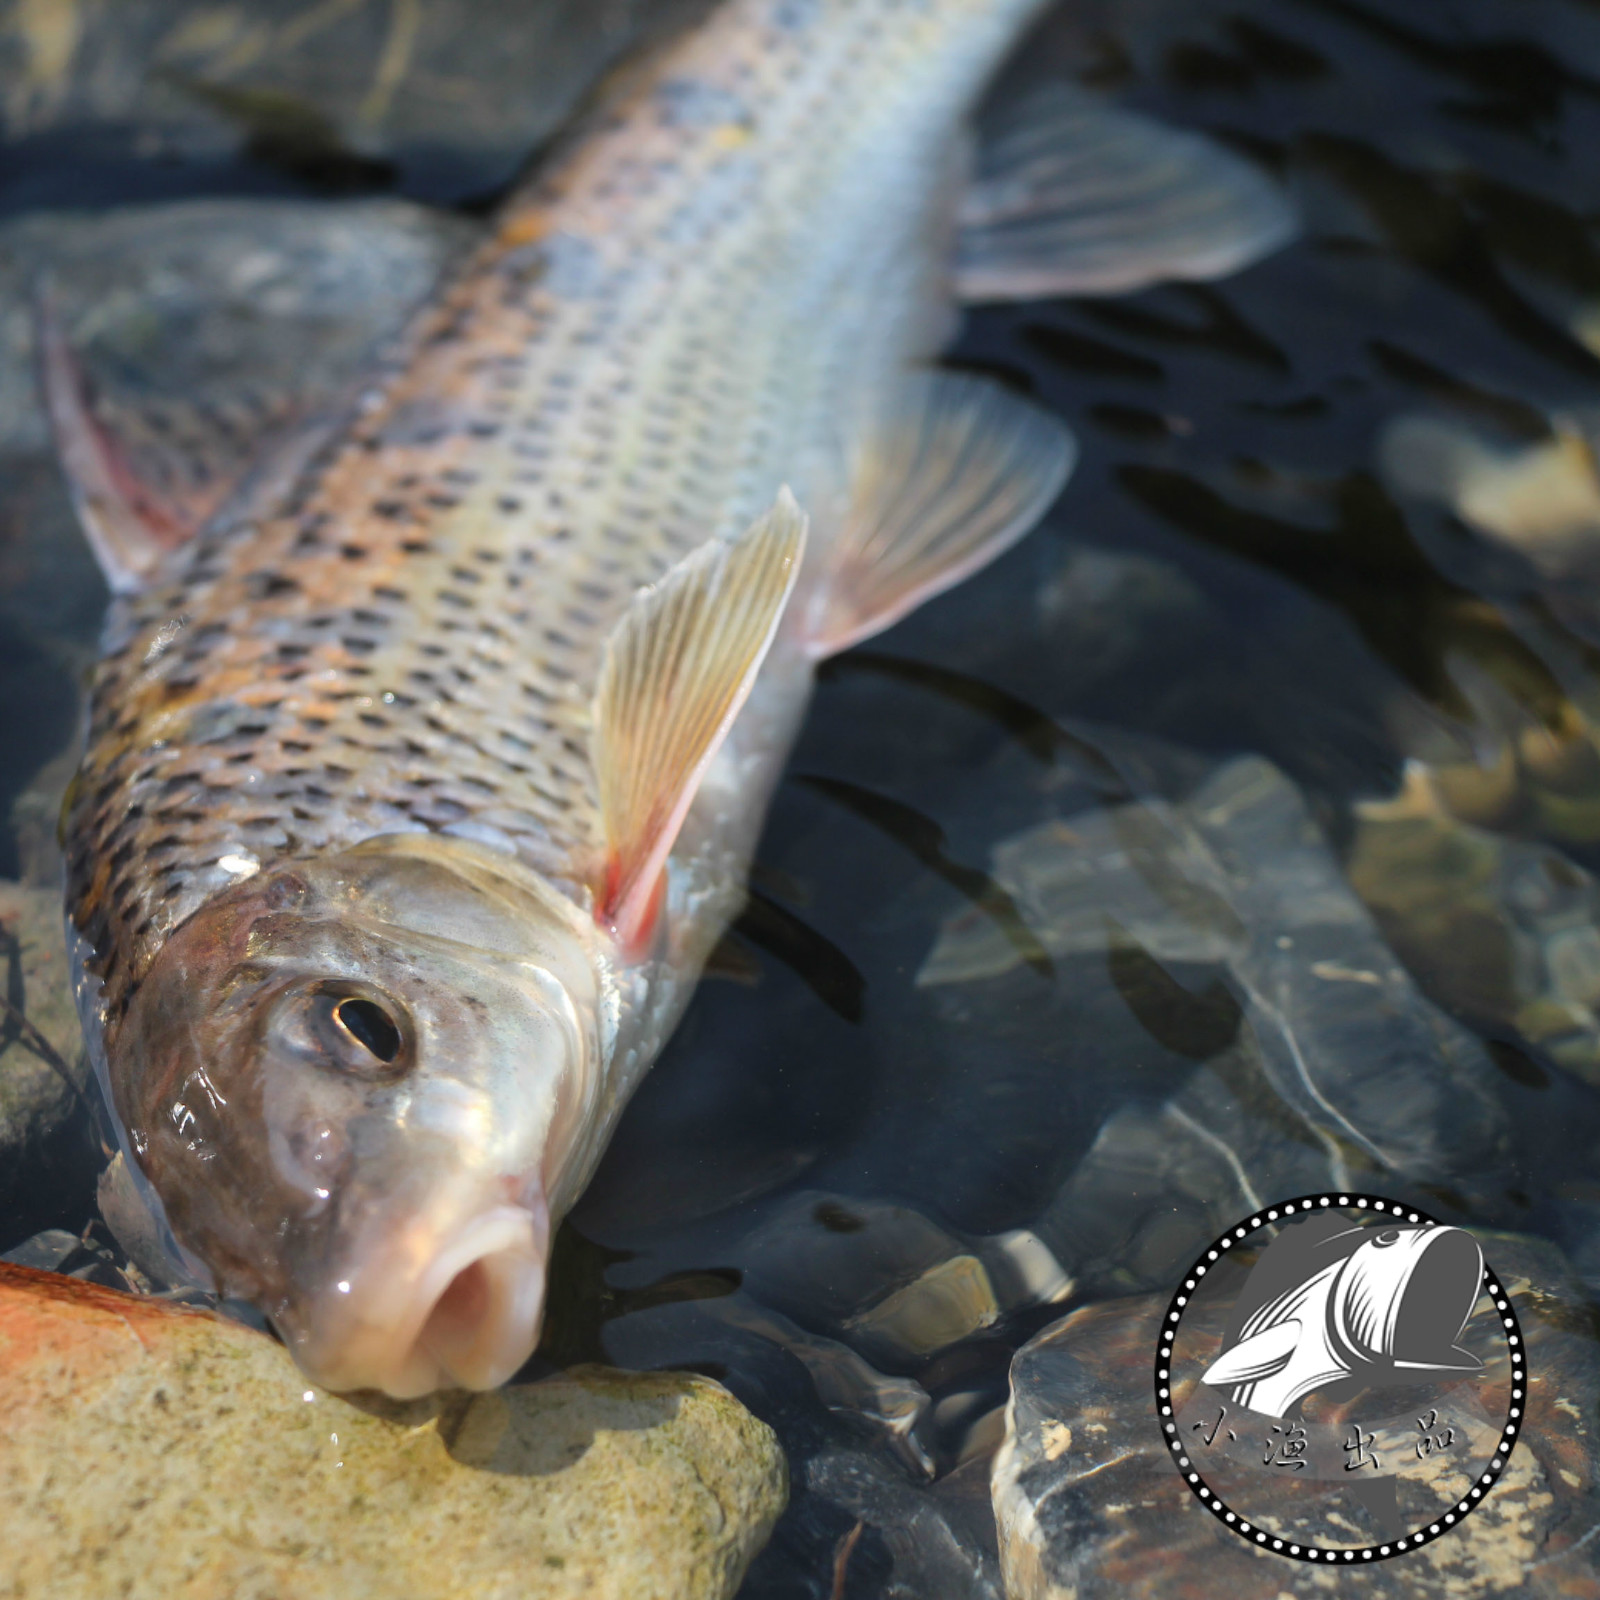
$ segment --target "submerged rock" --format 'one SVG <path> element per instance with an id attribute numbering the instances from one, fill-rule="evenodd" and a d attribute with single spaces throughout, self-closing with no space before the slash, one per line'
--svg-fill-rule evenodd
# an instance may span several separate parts
<path id="1" fill-rule="evenodd" d="M 745 1287 L 753 1296 L 818 1330 L 848 1342 L 870 1360 L 899 1371 L 996 1323 L 1003 1311 L 1061 1297 L 1071 1286 L 1045 1247 L 1024 1230 L 992 1237 L 961 1237 L 907 1204 L 803 1189 L 785 1198 L 750 1233 L 724 1247 L 724 1253 L 743 1270 Z"/>
<path id="2" fill-rule="evenodd" d="M 0 1497 L 5 1505 L 7 1594 L 18 1600 L 95 1600 L 108 1593 L 158 1598 L 290 1594 L 390 1597 L 645 1596 L 698 1600 L 731 1594 L 784 1504 L 785 1465 L 772 1434 L 712 1380 L 678 1374 L 638 1375 L 593 1368 L 481 1395 L 448 1394 L 406 1405 L 308 1390 L 287 1354 L 270 1340 L 204 1312 L 186 1311 L 22 1268 L 0 1266 L 0 1384 L 7 1396 L 7 1425 L 0 1439 Z"/>
<path id="3" fill-rule="evenodd" d="M 385 0 L 350 0 L 323 6 L 295 0 L 256 0 L 248 7 L 210 5 L 201 0 L 130 0 L 88 13 L 74 3 L 14 6 L 0 31 L 0 138 L 15 140 L 46 132 L 73 138 L 87 154 L 112 157 L 131 140 L 141 158 L 213 159 L 241 153 L 333 189 L 375 184 L 395 175 L 430 198 L 457 199 L 499 185 L 573 107 L 599 71 L 662 13 L 685 9 L 675 0 Z"/>
<path id="4" fill-rule="evenodd" d="M 1087 1600 L 1126 1595 L 1200 1592 L 1244 1600 L 1268 1600 L 1343 1592 L 1324 1572 L 1255 1548 L 1220 1527 L 1184 1484 L 1162 1442 L 1150 1384 L 1165 1295 L 1106 1302 L 1075 1311 L 1037 1336 L 1015 1357 L 1005 1442 L 995 1460 L 992 1488 L 1008 1600 Z M 1524 1431 L 1508 1467 L 1480 1508 L 1442 1539 L 1361 1572 L 1360 1593 L 1388 1600 L 1463 1600 L 1513 1594 L 1529 1600 L 1600 1593 L 1600 1558 L 1591 1545 L 1600 1458 L 1594 1420 L 1600 1404 L 1600 1345 L 1588 1301 L 1557 1250 L 1540 1240 L 1485 1233 L 1485 1250 L 1516 1305 L 1526 1343 L 1530 1379 Z"/>
<path id="5" fill-rule="evenodd" d="M 972 1517 L 955 1497 L 943 1498 L 900 1482 L 875 1459 L 857 1452 L 835 1451 L 816 1456 L 806 1465 L 806 1486 L 814 1496 L 854 1517 L 863 1531 L 872 1530 L 890 1560 L 891 1568 L 877 1592 L 886 1600 L 1003 1600 L 995 1556 Z M 853 1551 L 842 1545 L 834 1565 L 842 1580 L 848 1577 Z"/>
<path id="6" fill-rule="evenodd" d="M 1600 569 L 1600 482 L 1594 451 L 1594 417 L 1557 416 L 1548 439 L 1532 443 L 1497 444 L 1463 425 L 1423 416 L 1405 416 L 1388 424 L 1379 447 L 1384 476 L 1403 493 L 1445 505 L 1478 533 L 1522 554 L 1543 576 L 1557 578 L 1581 574 L 1591 577 Z"/>
<path id="7" fill-rule="evenodd" d="M 1585 1081 L 1600 1085 L 1600 888 L 1591 874 L 1557 850 L 1466 824 L 1435 802 L 1429 789 L 1414 781 L 1400 801 L 1359 807 L 1346 869 L 1352 886 L 1374 914 L 1389 941 L 1426 992 L 1455 1014 L 1502 1033 L 1509 1030 Z"/>
<path id="8" fill-rule="evenodd" d="M 607 1357 L 633 1365 L 664 1363 L 711 1371 L 776 1430 L 792 1465 L 794 1497 L 742 1592 L 752 1596 L 877 1595 L 886 1600 L 999 1600 L 999 1580 L 986 1486 L 989 1460 L 999 1442 L 1008 1348 L 998 1344 L 984 1354 L 1000 1383 L 980 1401 L 980 1417 L 966 1404 L 975 1381 L 968 1361 L 955 1354 L 956 1376 L 941 1388 L 937 1406 L 918 1380 L 880 1373 L 846 1344 L 808 1331 L 742 1293 L 656 1305 L 615 1318 L 604 1326 Z M 931 1383 L 941 1379 L 940 1363 L 925 1368 Z"/>
<path id="9" fill-rule="evenodd" d="M 0 1255 L 0 1262 L 51 1272 L 105 1287 L 133 1292 L 147 1291 L 151 1286 L 148 1280 L 127 1269 L 126 1260 L 113 1240 L 106 1240 L 99 1228 L 92 1224 L 80 1235 L 58 1228 L 45 1229 Z"/>
<path id="10" fill-rule="evenodd" d="M 0 1195 L 5 1195 L 26 1172 L 26 1163 L 82 1113 L 88 1076 L 71 988 L 58 893 L 0 880 Z"/>
<path id="11" fill-rule="evenodd" d="M 1399 791 L 1388 799 L 1364 804 L 1365 814 L 1387 818 L 1438 817 L 1517 836 L 1529 836 L 1583 849 L 1600 841 L 1600 722 L 1571 699 L 1548 707 L 1549 726 L 1482 679 L 1474 708 L 1481 751 L 1474 759 L 1438 753 L 1407 761 Z M 1464 666 L 1459 675 L 1473 679 Z"/>
<path id="12" fill-rule="evenodd" d="M 1294 1193 L 1355 1186 L 1446 1186 L 1489 1216 L 1503 1208 L 1511 1150 L 1495 1071 L 1481 1043 L 1419 993 L 1348 886 L 1296 788 L 1270 764 L 1252 757 L 1227 765 L 1180 806 L 1157 801 L 1089 812 L 1027 830 L 995 849 L 993 875 L 1070 983 L 1074 960 L 1108 964 L 1117 989 L 1155 1044 L 1196 1064 L 1158 1100 L 1139 1095 L 1114 1110 L 1033 1230 L 1088 1293 L 1117 1293 L 1168 1283 L 1193 1252 L 1240 1214 Z M 950 920 L 918 977 L 925 987 L 951 987 L 963 1008 L 1016 1005 L 1010 984 L 1024 957 L 992 919 L 968 914 Z"/>

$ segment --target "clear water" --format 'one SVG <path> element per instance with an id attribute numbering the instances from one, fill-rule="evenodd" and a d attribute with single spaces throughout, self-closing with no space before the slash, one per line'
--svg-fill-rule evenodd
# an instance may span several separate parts
<path id="1" fill-rule="evenodd" d="M 1046 525 L 994 568 L 866 648 L 829 664 L 773 810 L 740 936 L 744 982 L 710 980 L 636 1100 L 563 1238 L 542 1361 L 698 1366 L 722 1378 L 784 1437 L 797 1489 L 788 1515 L 745 1584 L 751 1599 L 979 1592 L 993 1577 L 983 1419 L 1004 1402 L 1010 1354 L 1067 1305 L 1118 1290 L 1114 1262 L 1062 1304 L 1014 1307 L 989 1326 L 922 1356 L 873 1359 L 931 1397 L 913 1448 L 818 1395 L 805 1335 L 851 1342 L 846 1302 L 867 1304 L 906 1280 L 908 1211 L 968 1242 L 1052 1219 L 1059 1256 L 1108 1214 L 1167 1204 L 1138 1185 L 1059 1199 L 1109 1119 L 1132 1103 L 1162 1104 L 1237 1039 L 1242 1009 L 1226 970 L 1163 963 L 1109 927 L 1099 947 L 1046 959 L 989 871 L 993 847 L 1036 823 L 1088 819 L 1142 797 L 1181 798 L 1231 756 L 1264 755 L 1296 786 L 1337 852 L 1357 841 L 1357 801 L 1393 793 L 1408 756 L 1456 763 L 1497 745 L 1507 725 L 1557 723 L 1564 702 L 1596 704 L 1600 641 L 1593 593 L 1488 546 L 1440 510 L 1397 500 L 1376 469 L 1379 434 L 1398 415 L 1427 409 L 1528 440 L 1556 413 L 1600 404 L 1600 362 L 1569 325 L 1600 293 L 1600 6 L 1575 0 L 1264 0 L 1234 5 L 1110 0 L 1063 8 L 1028 54 L 1026 74 L 1060 67 L 1172 121 L 1217 131 L 1285 176 L 1308 218 L 1303 242 L 1225 284 L 975 312 L 951 357 L 1030 391 L 1080 434 L 1082 465 Z M 1405 951 L 1431 991 L 1491 1045 L 1508 1146 L 1502 1165 L 1456 1184 L 1367 1176 L 1366 1188 L 1426 1198 L 1435 1213 L 1552 1238 L 1600 1284 L 1600 1094 L 1487 1003 L 1475 1004 L 1473 948 L 1449 942 Z M 148 161 L 94 132 L 37 134 L 0 153 L 0 213 L 191 194 L 318 194 L 363 186 L 475 207 L 502 174 L 432 159 L 363 168 L 238 157 Z M 72 655 L 14 627 L 0 635 L 0 812 L 70 736 Z M 42 1152 L 0 1210 L 0 1251 L 47 1225 L 80 1230 L 94 1217 L 93 1152 L 77 1134 Z M 1000 926 L 1028 957 L 1002 981 L 931 989 L 914 982 L 946 920 L 966 913 Z M 941 1576 L 917 1569 L 889 1534 L 911 1494 L 947 1522 L 967 1556 Z M 1522 804 L 1496 826 L 1600 871 L 1600 833 Z M 866 1464 L 854 1499 L 805 1469 L 847 1449 Z"/>

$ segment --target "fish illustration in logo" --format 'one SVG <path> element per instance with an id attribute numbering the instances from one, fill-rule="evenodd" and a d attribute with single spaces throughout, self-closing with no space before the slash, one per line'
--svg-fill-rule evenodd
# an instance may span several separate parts
<path id="1" fill-rule="evenodd" d="M 1231 1391 L 1234 1403 L 1279 1419 L 1315 1390 L 1352 1378 L 1377 1386 L 1418 1381 L 1425 1374 L 1473 1372 L 1481 1367 L 1479 1359 L 1455 1343 L 1478 1297 L 1484 1269 L 1479 1243 L 1463 1229 L 1438 1225 L 1350 1225 L 1344 1216 L 1328 1215 L 1286 1228 L 1255 1264 L 1230 1317 L 1222 1352 L 1203 1375 L 1207 1385 Z"/>

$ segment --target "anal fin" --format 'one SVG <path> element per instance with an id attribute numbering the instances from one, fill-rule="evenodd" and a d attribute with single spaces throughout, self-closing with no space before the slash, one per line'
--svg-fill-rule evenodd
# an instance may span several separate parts
<path id="1" fill-rule="evenodd" d="M 1073 467 L 1077 448 L 1070 432 L 1053 417 L 989 381 L 951 372 L 933 371 L 911 376 L 869 433 L 853 467 L 849 511 L 828 555 L 805 625 L 806 646 L 815 658 L 836 654 L 895 623 L 926 600 L 965 579 L 1019 540 L 1050 506 Z"/>
<path id="2" fill-rule="evenodd" d="M 735 721 L 769 648 L 798 573 L 807 520 L 786 488 L 772 508 L 735 539 L 709 541 L 671 569 L 655 586 L 642 592 L 607 640 L 595 698 L 592 749 L 606 842 L 606 860 L 595 908 L 625 949 L 636 949 L 657 914 L 662 871 L 706 768 Z"/>
<path id="3" fill-rule="evenodd" d="M 961 209 L 957 291 L 969 302 L 1128 292 L 1165 279 L 1208 280 L 1241 269 L 1287 242 L 1297 230 L 1297 217 L 1282 189 L 1253 163 L 1197 133 L 1167 127 L 1152 119 L 1116 107 L 1071 84 L 1048 84 L 1026 95 L 982 128 L 977 175 Z"/>

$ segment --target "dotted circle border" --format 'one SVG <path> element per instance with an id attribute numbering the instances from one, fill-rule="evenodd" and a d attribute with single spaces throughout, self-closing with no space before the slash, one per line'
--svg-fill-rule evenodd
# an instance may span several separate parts
<path id="1" fill-rule="evenodd" d="M 1322 1565 L 1354 1565 L 1389 1559 L 1418 1548 L 1449 1532 L 1483 1501 L 1508 1464 L 1517 1441 L 1527 1388 L 1525 1345 L 1512 1300 L 1486 1263 L 1482 1279 L 1506 1331 L 1511 1367 L 1511 1384 L 1507 1418 L 1491 1461 L 1465 1498 L 1436 1520 L 1396 1541 L 1364 1547 L 1331 1547 L 1294 1542 L 1259 1529 L 1226 1505 L 1209 1487 L 1189 1459 L 1186 1445 L 1177 1435 L 1168 1382 L 1173 1341 L 1188 1299 L 1211 1265 L 1231 1246 L 1268 1224 L 1301 1212 L 1312 1213 L 1323 1208 L 1365 1209 L 1411 1223 L 1437 1224 L 1437 1219 L 1415 1207 L 1376 1195 L 1330 1192 L 1298 1197 L 1264 1209 L 1228 1230 L 1194 1261 L 1164 1315 L 1154 1364 L 1156 1405 L 1165 1443 L 1188 1487 L 1221 1524 L 1254 1546 L 1291 1559 Z"/>

